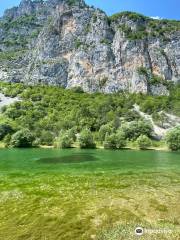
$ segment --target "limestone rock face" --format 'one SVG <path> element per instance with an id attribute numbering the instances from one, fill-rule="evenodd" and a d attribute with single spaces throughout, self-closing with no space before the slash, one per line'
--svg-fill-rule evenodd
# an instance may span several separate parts
<path id="1" fill-rule="evenodd" d="M 30 84 L 45 84 L 61 86 L 65 88 L 71 88 L 77 86 L 81 87 L 88 92 L 101 92 L 110 93 L 122 91 L 149 93 L 156 95 L 168 95 L 168 85 L 180 82 L 180 22 L 163 22 L 144 17 L 140 15 L 133 15 L 129 13 L 121 14 L 113 18 L 108 18 L 106 14 L 100 10 L 86 5 L 83 0 L 56 0 L 40 1 L 22 0 L 19 6 L 6 11 L 3 17 L 0 21 L 0 80 L 4 81 L 23 82 Z M 165 32 L 157 32 L 158 23 Z"/>

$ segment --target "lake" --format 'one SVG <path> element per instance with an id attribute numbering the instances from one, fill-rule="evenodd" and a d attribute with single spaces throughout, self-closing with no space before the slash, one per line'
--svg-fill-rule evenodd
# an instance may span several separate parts
<path id="1" fill-rule="evenodd" d="M 179 239 L 180 215 L 180 190 L 179 186 L 180 180 L 180 154 L 176 152 L 144 151 L 122 150 L 123 151 L 103 150 L 88 150 L 70 149 L 66 150 L 50 149 L 0 149 L 0 240 L 36 240 L 74 239 L 81 240 L 96 239 L 98 240 L 135 239 L 134 229 L 138 226 L 144 227 L 145 232 L 141 239 Z M 155 229 L 151 234 L 147 231 Z M 159 232 L 155 231 L 159 228 Z"/>

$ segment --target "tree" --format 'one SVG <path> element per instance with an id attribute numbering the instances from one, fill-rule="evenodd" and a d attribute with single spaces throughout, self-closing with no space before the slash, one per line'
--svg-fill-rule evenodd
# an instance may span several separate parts
<path id="1" fill-rule="evenodd" d="M 105 149 L 116 149 L 117 148 L 116 135 L 117 134 L 113 134 L 109 135 L 107 133 L 105 139 L 104 144 L 103 144 Z"/>
<path id="2" fill-rule="evenodd" d="M 126 146 L 126 140 L 125 133 L 122 131 L 120 130 L 116 133 L 110 134 L 110 136 L 107 132 L 104 143 L 104 148 L 107 149 L 118 149 L 122 148 Z"/>
<path id="3" fill-rule="evenodd" d="M 0 125 L 0 140 L 2 140 L 7 134 L 11 134 L 13 131 L 12 127 L 7 123 L 3 123 L 1 124 Z"/>
<path id="4" fill-rule="evenodd" d="M 146 136 L 144 135 L 140 135 L 137 139 L 137 143 L 139 148 L 143 150 L 148 149 L 151 145 L 152 144 L 150 139 Z"/>
<path id="5" fill-rule="evenodd" d="M 21 110 L 14 105 L 15 106 L 11 105 L 6 109 L 5 114 L 8 118 L 9 118 L 14 120 L 22 115 L 22 110 Z"/>
<path id="6" fill-rule="evenodd" d="M 32 147 L 34 139 L 35 139 L 33 134 L 27 129 L 23 129 L 16 132 L 16 133 L 12 135 L 10 143 L 11 148 L 12 147 Z"/>
<path id="7" fill-rule="evenodd" d="M 116 136 L 116 147 L 119 148 L 117 149 L 122 148 L 126 146 L 126 136 L 124 132 L 119 130 L 116 134 L 115 138 Z"/>
<path id="8" fill-rule="evenodd" d="M 129 123 L 124 123 L 126 124 L 122 125 L 121 129 L 126 133 L 126 137 L 127 139 L 131 139 L 135 140 L 141 135 L 145 135 L 149 137 L 151 136 L 152 130 L 152 126 L 148 121 L 142 120 L 138 120 L 140 121 L 133 121 Z"/>
<path id="9" fill-rule="evenodd" d="M 107 125 L 102 125 L 99 130 L 99 139 L 102 143 L 105 139 L 106 134 L 111 134 L 113 130 L 111 126 L 109 125 L 111 124 L 105 124 Z"/>
<path id="10" fill-rule="evenodd" d="M 72 140 L 70 136 L 67 134 L 63 134 L 59 136 L 56 143 L 56 147 L 61 148 L 70 148 L 72 144 Z"/>
<path id="11" fill-rule="evenodd" d="M 130 122 L 136 120 L 138 120 L 142 117 L 138 114 L 140 113 L 138 113 L 134 110 L 128 110 L 127 112 L 127 110 L 123 113 L 125 121 Z"/>
<path id="12" fill-rule="evenodd" d="M 70 138 L 74 141 L 76 141 L 77 128 L 75 127 L 72 128 L 67 131 L 67 133 L 69 137 Z"/>
<path id="13" fill-rule="evenodd" d="M 52 132 L 44 130 L 42 130 L 40 137 L 40 144 L 45 145 L 52 145 L 53 144 L 54 136 Z"/>
<path id="14" fill-rule="evenodd" d="M 176 127 L 169 131 L 166 137 L 166 141 L 168 145 L 169 148 L 174 151 L 180 150 L 180 126 Z"/>
<path id="15" fill-rule="evenodd" d="M 93 136 L 90 130 L 89 129 L 85 129 L 81 131 L 79 138 L 79 144 L 80 148 L 95 148 L 96 146 L 94 142 Z"/>
<path id="16" fill-rule="evenodd" d="M 5 145 L 5 147 L 8 147 L 10 144 L 11 138 L 11 134 L 7 134 L 4 138 L 3 141 Z"/>
<path id="17" fill-rule="evenodd" d="M 54 146 L 58 148 L 71 148 L 72 144 L 75 140 L 75 132 L 74 134 L 75 129 L 70 129 L 72 130 L 61 130 L 58 137 L 57 136 L 55 143 L 54 141 Z"/>
<path id="18" fill-rule="evenodd" d="M 162 129 L 164 126 L 164 124 L 168 122 L 168 118 L 166 114 L 163 112 L 160 113 L 156 112 L 152 114 L 153 119 L 157 125 L 161 127 Z"/>

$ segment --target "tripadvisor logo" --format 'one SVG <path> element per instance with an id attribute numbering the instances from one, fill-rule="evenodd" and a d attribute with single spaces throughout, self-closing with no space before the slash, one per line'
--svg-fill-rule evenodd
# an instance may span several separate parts
<path id="1" fill-rule="evenodd" d="M 137 227 L 135 230 L 135 234 L 139 236 L 143 235 L 143 231 L 144 232 L 142 227 Z"/>

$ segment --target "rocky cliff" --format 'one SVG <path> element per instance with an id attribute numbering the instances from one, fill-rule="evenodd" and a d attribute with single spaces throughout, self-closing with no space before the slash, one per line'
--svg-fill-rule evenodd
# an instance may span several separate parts
<path id="1" fill-rule="evenodd" d="M 81 87 L 88 92 L 102 92 L 111 93 L 119 91 L 139 92 L 157 95 L 168 94 L 168 90 L 171 85 L 180 82 L 180 21 L 156 20 L 135 13 L 125 12 L 108 17 L 103 11 L 87 6 L 83 0 L 49 0 L 45 1 L 41 0 L 22 0 L 19 6 L 6 11 L 0 21 L 0 80 L 5 81 L 20 82 L 24 82 L 28 84 L 43 84 L 58 85 L 68 89 L 77 86 Z"/>

